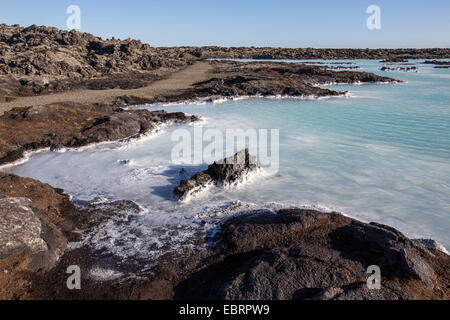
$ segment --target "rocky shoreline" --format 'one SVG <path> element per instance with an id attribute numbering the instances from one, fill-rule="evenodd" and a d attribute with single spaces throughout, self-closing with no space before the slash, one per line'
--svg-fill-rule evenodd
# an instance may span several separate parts
<path id="1" fill-rule="evenodd" d="M 450 280 L 447 270 L 450 266 L 450 256 L 433 240 L 411 240 L 393 228 L 375 223 L 366 224 L 334 212 L 330 213 L 298 208 L 276 210 L 258 209 L 249 211 L 237 203 L 217 224 L 209 225 L 202 221 L 206 228 L 206 236 L 199 233 L 177 250 L 167 250 L 165 254 L 147 258 L 131 256 L 125 260 L 84 239 L 83 233 L 103 237 L 101 229 L 117 223 L 126 228 L 133 223 L 137 215 L 149 214 L 132 201 L 96 202 L 75 205 L 64 191 L 32 179 L 0 172 L 0 269 L 0 298 L 5 299 L 168 299 L 295 300 L 299 299 L 326 300 L 375 300 L 448 299 Z M 234 156 L 212 164 L 209 168 L 180 183 L 174 192 L 182 197 L 209 183 L 237 183 L 259 167 L 247 149 L 243 150 Z M 67 267 L 74 264 L 81 266 L 83 290 L 69 290 L 65 285 Z M 370 290 L 366 284 L 368 266 L 379 266 L 383 274 L 381 290 Z"/>
<path id="2" fill-rule="evenodd" d="M 95 229 L 102 222 L 113 219 L 122 224 L 132 223 L 132 216 L 140 211 L 139 207 L 130 201 L 74 206 L 65 192 L 35 180 L 8 174 L 0 174 L 1 214 L 0 225 L 10 231 L 14 225 L 16 232 L 2 232 L 0 259 L 0 298 L 5 299 L 242 299 L 247 300 L 270 299 L 282 300 L 303 299 L 326 300 L 363 300 L 448 299 L 450 279 L 447 271 L 450 265 L 450 257 L 436 248 L 431 240 L 412 241 L 393 228 L 375 223 L 366 224 L 339 214 L 300 209 L 269 211 L 264 209 L 248 211 L 244 209 L 219 223 L 207 236 L 194 239 L 190 245 L 177 251 L 169 251 L 155 260 L 136 260 L 123 266 L 122 258 L 105 254 L 88 244 L 72 247 L 81 241 L 79 230 Z M 70 290 L 65 286 L 67 266 L 78 264 L 82 271 L 82 290 Z M 367 286 L 367 268 L 376 264 L 382 271 L 382 289 L 370 291 Z M 19 228 L 17 220 L 23 221 Z M 5 241 L 11 244 L 5 247 Z"/>
<path id="3" fill-rule="evenodd" d="M 4 299 L 245 299 L 312 299 L 316 300 L 407 299 L 448 299 L 450 257 L 432 240 L 412 241 L 393 228 L 373 223 L 366 224 L 339 214 L 300 209 L 270 211 L 266 209 L 247 211 L 237 205 L 233 215 L 212 226 L 206 237 L 200 235 L 187 246 L 176 251 L 170 251 L 151 262 L 152 268 L 148 269 L 149 261 L 137 259 L 132 264 L 126 263 L 120 271 L 112 271 L 124 263 L 121 257 L 108 254 L 106 258 L 100 249 L 83 242 L 79 230 L 95 230 L 105 222 L 112 220 L 122 224 L 132 223 L 132 215 L 145 214 L 139 206 L 131 201 L 118 201 L 110 203 L 75 205 L 64 191 L 32 179 L 0 173 L 0 248 L 0 297 Z M 211 165 L 205 172 L 211 182 L 238 182 L 249 172 L 257 169 L 246 149 L 231 158 Z M 65 287 L 66 267 L 75 263 L 83 269 L 83 291 L 69 290 Z M 383 271 L 382 290 L 369 290 L 366 285 L 367 267 L 377 264 Z M 176 188 L 184 192 L 192 189 L 184 187 L 191 181 L 197 182 L 196 175 Z M 244 162 L 236 167 L 230 163 L 241 158 Z"/>
<path id="4" fill-rule="evenodd" d="M 364 59 L 379 60 L 386 59 L 390 60 L 411 59 L 445 59 L 450 58 L 450 49 L 446 48 L 418 49 L 410 48 L 412 49 L 330 49 L 302 48 L 278 48 L 234 47 L 230 48 L 212 47 L 201 47 L 197 48 L 199 56 L 203 58 L 222 58 L 245 59 L 264 59 L 271 60 L 275 59 L 298 60 L 311 60 L 315 59 L 334 60 L 349 60 Z"/>
<path id="5" fill-rule="evenodd" d="M 178 251 L 170 251 L 150 261 L 140 258 L 124 265 L 120 258 L 82 241 L 82 232 L 99 232 L 98 228 L 110 221 L 127 227 L 142 210 L 135 202 L 125 200 L 108 203 L 74 203 L 64 191 L 35 180 L 0 172 L 0 299 L 320 299 L 436 299 L 449 300 L 449 274 L 450 258 L 431 240 L 412 241 L 393 228 L 377 224 L 366 224 L 339 214 L 300 209 L 269 211 L 265 209 L 249 211 L 236 205 L 232 216 L 208 227 L 206 236 L 199 234 Z M 198 122 L 199 117 L 182 113 L 126 109 L 127 104 L 162 103 L 200 99 L 218 99 L 246 96 L 334 97 L 346 93 L 318 87 L 330 83 L 397 83 L 395 79 L 354 71 L 335 71 L 320 65 L 267 62 L 208 61 L 208 65 L 212 70 L 207 80 L 195 83 L 191 86 L 146 98 L 135 95 L 114 95 L 112 103 L 81 103 L 65 102 L 12 108 L 0 117 L 0 165 L 10 164 L 23 158 L 26 153 L 43 149 L 75 148 L 103 142 L 133 139 L 157 130 L 161 124 Z M 103 40 L 88 34 L 35 26 L 27 27 L 0 25 L 0 101 L 14 101 L 22 96 L 40 96 L 44 94 L 83 88 L 102 90 L 109 88 L 137 88 L 151 84 L 201 60 L 212 58 L 294 59 L 357 59 L 450 58 L 450 49 L 412 49 L 390 50 L 241 48 L 154 48 L 134 40 Z M 174 192 L 182 199 L 210 184 L 236 183 L 259 168 L 246 149 L 229 159 L 212 164 L 208 169 L 182 182 Z M 369 290 L 366 285 L 367 267 L 378 264 L 383 274 L 382 290 Z M 67 267 L 75 264 L 81 266 L 83 290 L 67 290 Z M 232 160 L 243 159 L 237 166 Z"/>
<path id="6" fill-rule="evenodd" d="M 182 113 L 168 113 L 164 111 L 150 112 L 146 110 L 125 110 L 119 107 L 100 105 L 57 104 L 53 105 L 13 109 L 0 117 L 1 126 L 0 131 L 0 165 L 10 163 L 22 158 L 26 152 L 34 151 L 45 148 L 52 150 L 63 148 L 74 148 L 96 143 L 126 139 L 136 138 L 156 130 L 161 124 L 199 121 L 199 117 L 186 115 Z"/>
<path id="7" fill-rule="evenodd" d="M 204 99 L 218 99 L 238 97 L 311 97 L 315 98 L 344 96 L 347 92 L 326 89 L 319 87 L 330 84 L 352 84 L 397 83 L 402 82 L 392 78 L 379 76 L 372 73 L 352 71 L 335 71 L 323 66 L 274 62 L 247 62 L 225 61 L 212 61 L 212 78 L 203 82 L 196 83 L 190 88 L 179 93 L 168 96 L 156 97 L 146 103 L 163 103 Z M 138 100 L 131 103 L 140 103 Z"/>
<path id="8" fill-rule="evenodd" d="M 221 224 L 220 243 L 216 249 L 216 254 L 208 266 L 181 283 L 178 287 L 177 298 L 249 300 L 291 300 L 300 299 L 329 300 L 378 299 L 382 300 L 413 299 L 439 295 L 447 296 L 448 277 L 443 271 L 448 267 L 448 257 L 441 253 L 423 247 L 410 240 L 393 228 L 375 223 L 367 224 L 348 218 L 336 213 L 328 213 L 299 209 L 291 209 L 274 212 L 258 212 L 244 213 L 226 220 Z M 377 265 L 384 271 L 382 290 L 369 290 L 366 285 L 367 269 L 370 265 Z"/>
<path id="9" fill-rule="evenodd" d="M 156 48 L 136 40 L 128 39 L 124 40 L 110 39 L 105 40 L 87 33 L 59 30 L 55 28 L 34 25 L 26 28 L 17 25 L 11 26 L 0 24 L 0 102 L 11 102 L 19 97 L 34 96 L 72 90 L 103 90 L 116 88 L 131 89 L 146 87 L 159 80 L 166 79 L 171 74 L 197 62 L 220 58 L 257 59 L 280 59 L 297 60 L 320 59 L 385 59 L 385 61 L 403 61 L 407 59 L 435 59 L 450 58 L 450 49 L 311 49 L 258 48 L 246 47 L 231 48 L 211 47 L 196 47 Z M 278 83 L 273 91 L 286 89 L 291 85 Z M 334 69 L 343 69 L 342 65 Z"/>

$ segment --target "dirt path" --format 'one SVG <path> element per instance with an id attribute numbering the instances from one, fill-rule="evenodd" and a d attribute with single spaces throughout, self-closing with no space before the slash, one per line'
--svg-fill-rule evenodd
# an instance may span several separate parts
<path id="1" fill-rule="evenodd" d="M 52 103 L 63 102 L 88 103 L 111 103 L 116 97 L 126 95 L 135 96 L 149 99 L 155 96 L 162 95 L 169 95 L 178 91 L 187 89 L 197 82 L 209 80 L 212 69 L 211 65 L 206 62 L 197 62 L 197 63 L 171 75 L 168 79 L 157 81 L 146 87 L 135 89 L 124 90 L 120 89 L 96 90 L 78 90 L 46 95 L 19 98 L 11 102 L 5 103 L 0 103 L 0 115 L 14 107 L 24 107 L 34 105 L 43 105 Z"/>

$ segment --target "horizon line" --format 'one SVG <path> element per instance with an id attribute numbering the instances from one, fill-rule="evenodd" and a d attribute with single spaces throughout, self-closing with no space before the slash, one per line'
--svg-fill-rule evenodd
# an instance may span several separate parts
<path id="1" fill-rule="evenodd" d="M 137 38 L 133 38 L 129 37 L 124 39 L 114 37 L 106 38 L 99 36 L 87 31 L 62 29 L 57 26 L 51 25 L 41 25 L 33 24 L 26 26 L 18 24 L 14 24 L 0 23 L 0 26 L 16 27 L 18 26 L 25 29 L 33 27 L 55 28 L 61 31 L 70 32 L 75 32 L 87 34 L 91 35 L 100 39 L 104 41 L 112 41 L 116 40 L 119 41 L 136 40 L 149 45 L 154 48 L 209 48 L 207 47 L 215 48 L 213 47 L 222 48 L 249 48 L 262 49 L 266 48 L 275 49 L 303 49 L 334 50 L 344 50 L 348 49 L 355 50 L 397 50 L 420 49 L 424 50 L 445 49 L 450 49 L 450 45 L 446 47 L 376 47 L 313 47 L 309 46 L 305 47 L 294 47 L 266 46 L 244 45 L 235 46 L 237 45 L 217 45 L 213 44 L 203 45 L 161 45 L 155 46 L 143 40 Z"/>

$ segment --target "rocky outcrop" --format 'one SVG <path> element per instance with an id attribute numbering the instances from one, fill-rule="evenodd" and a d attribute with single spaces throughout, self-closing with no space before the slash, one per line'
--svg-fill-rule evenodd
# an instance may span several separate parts
<path id="1" fill-rule="evenodd" d="M 197 59 L 186 50 L 154 48 L 137 40 L 128 39 L 124 40 L 111 39 L 105 40 L 87 33 L 61 30 L 53 27 L 38 26 L 34 25 L 24 28 L 17 25 L 11 26 L 0 24 L 0 102 L 6 102 L 21 96 L 31 96 L 76 89 L 93 89 L 97 90 L 118 88 L 127 89 L 139 88 L 166 77 L 171 73 L 190 64 Z"/>
<path id="2" fill-rule="evenodd" d="M 423 64 L 429 64 L 438 65 L 442 65 L 449 66 L 450 65 L 450 61 L 446 61 L 430 60 L 432 61 L 429 60 L 425 61 L 424 60 Z"/>
<path id="3" fill-rule="evenodd" d="M 378 224 L 366 224 L 335 213 L 323 213 L 309 210 L 291 209 L 278 211 L 277 213 L 260 211 L 240 215 L 223 222 L 217 239 L 220 243 L 217 248 L 215 259 L 211 260 L 177 287 L 176 298 L 205 299 L 283 300 L 300 299 L 341 300 L 386 299 L 390 300 L 405 299 L 448 299 L 449 278 L 445 271 L 450 265 L 450 257 L 436 250 L 430 251 L 415 243 L 393 228 Z M 379 266 L 381 270 L 381 290 L 369 289 L 366 283 L 368 278 L 367 269 L 373 265 Z"/>
<path id="4" fill-rule="evenodd" d="M 361 69 L 360 67 L 356 66 L 352 66 L 336 65 L 338 66 L 333 66 L 329 67 L 329 69 L 334 70 L 345 70 L 348 69 L 346 70 L 354 69 L 352 70 Z"/>
<path id="5" fill-rule="evenodd" d="M 379 69 L 382 71 L 396 71 L 413 72 L 417 72 L 418 70 L 418 68 L 414 66 L 412 67 L 387 67 L 385 66 Z"/>
<path id="6" fill-rule="evenodd" d="M 194 55 L 189 57 L 183 50 L 167 50 L 154 48 L 137 40 L 128 39 L 123 41 L 114 39 L 105 40 L 87 33 L 61 30 L 56 28 L 33 25 L 25 28 L 18 26 L 9 26 L 2 24 L 0 28 L 0 74 L 14 74 L 26 76 L 35 75 L 61 79 L 66 78 L 90 78 L 102 76 L 108 74 L 117 74 L 135 72 L 145 72 L 154 70 L 161 67 L 166 67 L 170 68 L 183 66 L 194 59 Z"/>
<path id="7" fill-rule="evenodd" d="M 399 63 L 408 62 L 408 60 L 404 58 L 400 57 L 393 57 L 385 59 L 379 62 L 383 63 Z"/>
<path id="8" fill-rule="evenodd" d="M 346 59 L 374 59 L 378 60 L 383 59 L 439 59 L 450 58 L 450 49 L 446 48 L 414 49 L 415 48 L 405 49 L 353 49 L 349 48 L 337 49 L 298 48 L 284 48 L 262 47 L 234 47 L 230 48 L 216 47 L 202 47 L 198 48 L 201 58 L 225 58 L 258 59 L 290 59 L 294 60 L 315 59 L 327 59 L 331 60 Z"/>
<path id="9" fill-rule="evenodd" d="M 434 68 L 439 69 L 450 69 L 450 61 L 446 61 L 430 60 L 426 60 L 428 61 L 424 61 L 423 64 L 429 64 L 434 65 Z"/>
<path id="10" fill-rule="evenodd" d="M 128 39 L 124 40 L 110 39 L 105 40 L 87 33 L 62 30 L 52 27 L 39 26 L 33 25 L 25 28 L 17 25 L 9 26 L 1 23 L 0 28 L 0 74 L 34 75 L 60 78 L 90 78 L 97 77 L 107 74 L 121 74 L 133 72 L 145 72 L 164 67 L 171 68 L 183 66 L 197 59 L 220 58 L 277 59 L 383 59 L 396 62 L 406 59 L 425 58 L 431 59 L 450 58 L 450 49 L 324 49 L 302 48 L 297 49 L 240 47 L 227 48 L 219 47 L 190 47 L 156 48 L 137 40 Z"/>
<path id="11" fill-rule="evenodd" d="M 77 214 L 76 210 L 73 204 L 71 203 L 69 195 L 65 194 L 63 190 L 54 188 L 49 185 L 30 178 L 25 178 L 10 174 L 0 172 L 0 194 L 8 198 L 25 198 L 30 199 L 33 203 L 40 211 L 45 213 L 48 219 L 59 228 L 64 231 L 71 230 L 73 226 L 66 220 L 69 220 Z"/>
<path id="12" fill-rule="evenodd" d="M 258 170 L 259 168 L 255 157 L 250 155 L 248 148 L 237 153 L 233 156 L 216 162 L 209 166 L 207 170 L 197 173 L 188 180 L 181 181 L 178 187 L 174 189 L 174 194 L 182 201 L 186 201 L 189 197 L 199 193 L 211 185 L 223 185 L 241 182 L 245 179 L 247 175 Z"/>
<path id="13" fill-rule="evenodd" d="M 14 109 L 0 117 L 0 165 L 22 158 L 25 152 L 45 148 L 56 149 L 64 147 L 79 147 L 94 143 L 124 139 L 135 137 L 145 134 L 157 129 L 158 125 L 165 123 L 198 121 L 199 117 L 189 116 L 181 112 L 169 113 L 162 111 L 150 112 L 146 110 L 125 110 L 119 107 L 100 105 L 58 104 L 43 106 L 36 106 L 25 108 Z"/>
<path id="14" fill-rule="evenodd" d="M 20 257 L 20 266 L 26 265 L 25 269 L 34 272 L 48 271 L 54 267 L 63 253 L 66 247 L 66 240 L 62 233 L 48 218 L 45 213 L 41 212 L 33 203 L 30 199 L 24 198 L 4 198 L 0 200 L 0 260 L 12 259 Z"/>
<path id="15" fill-rule="evenodd" d="M 345 93 L 332 90 L 324 89 L 290 79 L 276 78 L 257 78 L 237 75 L 224 78 L 215 78 L 196 85 L 196 92 L 202 95 L 209 96 L 226 97 L 249 96 L 261 96 L 265 97 L 276 96 L 289 96 L 294 97 L 311 96 L 315 97 L 326 96 L 338 96 Z"/>
<path id="16" fill-rule="evenodd" d="M 206 81 L 194 84 L 193 88 L 163 100 L 172 101 L 195 99 L 208 97 L 217 98 L 243 96 L 254 96 L 271 97 L 275 96 L 294 97 L 328 97 L 345 95 L 345 92 L 320 88 L 319 85 L 338 84 L 351 84 L 392 83 L 401 82 L 392 78 L 379 76 L 373 73 L 350 71 L 333 71 L 329 67 L 303 64 L 272 62 L 247 62 L 225 61 L 213 61 L 214 71 L 214 77 Z"/>
<path id="17" fill-rule="evenodd" d="M 438 242 L 432 239 L 413 239 L 414 242 L 426 248 L 427 248 L 443 252 L 447 254 L 448 254 L 448 252 L 445 247 Z"/>

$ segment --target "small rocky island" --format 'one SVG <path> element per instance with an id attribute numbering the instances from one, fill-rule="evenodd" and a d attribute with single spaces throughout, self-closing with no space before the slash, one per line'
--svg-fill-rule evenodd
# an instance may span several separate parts
<path id="1" fill-rule="evenodd" d="M 416 66 L 406 67 L 391 67 L 383 66 L 383 67 L 379 69 L 382 71 L 395 71 L 412 72 L 418 72 L 418 68 Z"/>
<path id="2" fill-rule="evenodd" d="M 215 162 L 209 166 L 207 170 L 197 173 L 188 180 L 182 180 L 178 187 L 174 189 L 174 194 L 182 201 L 186 201 L 192 196 L 199 193 L 212 185 L 233 185 L 244 181 L 250 174 L 260 170 L 256 160 L 256 157 L 249 154 L 249 150 L 245 149 L 228 158 Z"/>

